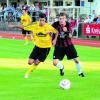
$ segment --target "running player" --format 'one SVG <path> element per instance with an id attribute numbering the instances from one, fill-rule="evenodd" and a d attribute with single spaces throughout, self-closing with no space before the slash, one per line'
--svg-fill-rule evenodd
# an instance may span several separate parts
<path id="1" fill-rule="evenodd" d="M 54 66 L 58 67 L 60 70 L 60 75 L 63 76 L 64 74 L 64 67 L 62 63 L 59 61 L 62 61 L 65 55 L 67 56 L 68 60 L 73 59 L 76 65 L 76 66 L 78 73 L 79 76 L 84 77 L 84 75 L 81 69 L 81 66 L 80 61 L 79 61 L 77 52 L 71 40 L 72 34 L 70 32 L 69 24 L 70 23 L 66 22 L 66 14 L 62 13 L 60 13 L 59 17 L 59 21 L 55 22 L 54 22 L 52 26 L 56 29 L 58 30 L 58 36 L 54 51 L 53 58 L 53 62 Z"/>
<path id="2" fill-rule="evenodd" d="M 32 23 L 32 19 L 31 18 L 28 14 L 28 8 L 29 7 L 25 6 L 23 7 L 22 8 L 22 13 L 23 13 L 21 17 L 21 23 L 24 27 Z M 29 31 L 22 29 L 22 34 L 24 38 L 25 42 L 26 40 L 25 45 L 29 44 L 28 43 L 28 37 L 32 39 L 33 38 L 30 31 Z M 28 35 L 27 36 L 27 34 L 28 34 Z"/>
<path id="3" fill-rule="evenodd" d="M 22 25 L 13 25 L 15 26 L 11 25 L 10 27 L 22 28 L 23 29 L 24 27 L 24 30 L 31 31 L 32 31 L 34 39 L 34 43 L 35 45 L 29 57 L 28 64 L 31 65 L 32 65 L 25 74 L 25 78 L 29 78 L 28 77 L 32 70 L 33 71 L 35 69 L 40 62 L 44 62 L 49 53 L 51 47 L 56 44 L 57 37 L 58 35 L 58 31 L 50 25 L 47 23 L 46 22 L 46 15 L 44 14 L 40 14 L 39 17 L 39 21 L 33 23 L 33 24 L 26 26 L 23 27 Z M 50 33 L 55 33 L 55 38 L 52 40 Z"/>

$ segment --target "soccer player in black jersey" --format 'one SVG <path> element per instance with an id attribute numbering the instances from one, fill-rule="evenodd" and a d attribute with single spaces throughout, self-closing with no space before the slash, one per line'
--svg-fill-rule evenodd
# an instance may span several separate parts
<path id="1" fill-rule="evenodd" d="M 76 66 L 78 73 L 79 76 L 84 77 L 84 75 L 82 71 L 80 61 L 79 61 L 77 52 L 71 40 L 72 36 L 72 34 L 70 32 L 70 24 L 66 21 L 67 17 L 66 19 L 66 14 L 62 13 L 59 14 L 59 19 L 58 21 L 53 23 L 52 26 L 56 29 L 58 30 L 58 36 L 54 51 L 53 56 L 53 62 L 54 66 L 58 67 L 60 70 L 60 75 L 63 76 L 64 74 L 64 67 L 62 63 L 59 61 L 63 60 L 64 56 L 66 55 L 68 60 L 73 59 L 76 65 Z"/>

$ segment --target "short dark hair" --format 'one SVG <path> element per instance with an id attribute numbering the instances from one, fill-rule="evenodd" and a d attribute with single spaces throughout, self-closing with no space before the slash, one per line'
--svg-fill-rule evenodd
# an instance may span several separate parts
<path id="1" fill-rule="evenodd" d="M 39 16 L 39 18 L 45 18 L 46 20 L 46 15 L 44 13 L 40 13 Z"/>
<path id="2" fill-rule="evenodd" d="M 28 6 L 22 6 L 22 10 L 28 11 L 26 10 L 28 10 Z"/>
<path id="3" fill-rule="evenodd" d="M 67 15 L 66 14 L 62 12 L 62 13 L 59 14 L 59 18 L 61 16 L 66 16 L 67 18 Z"/>

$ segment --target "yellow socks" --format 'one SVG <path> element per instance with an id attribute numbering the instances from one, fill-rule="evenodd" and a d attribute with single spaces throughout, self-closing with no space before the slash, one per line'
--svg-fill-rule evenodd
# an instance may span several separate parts
<path id="1" fill-rule="evenodd" d="M 31 72 L 37 68 L 37 65 L 32 65 L 27 71 L 25 74 L 25 78 L 28 78 Z"/>

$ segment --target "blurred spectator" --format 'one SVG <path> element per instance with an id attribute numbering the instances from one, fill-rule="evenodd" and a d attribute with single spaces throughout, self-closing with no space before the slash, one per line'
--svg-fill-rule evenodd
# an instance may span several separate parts
<path id="1" fill-rule="evenodd" d="M 75 30 L 77 25 L 77 21 L 71 17 L 69 20 L 70 26 L 70 31 L 73 33 Z"/>
<path id="2" fill-rule="evenodd" d="M 97 15 L 95 11 L 96 10 L 93 10 L 91 16 L 92 20 L 97 17 Z"/>
<path id="3" fill-rule="evenodd" d="M 93 19 L 93 23 L 96 24 L 98 17 L 96 17 Z"/>
<path id="4" fill-rule="evenodd" d="M 39 2 L 35 2 L 34 7 L 35 5 L 35 11 L 39 11 L 40 10 L 39 6 Z"/>
<path id="5" fill-rule="evenodd" d="M 16 16 L 15 17 L 18 22 L 21 20 L 22 19 L 20 19 L 22 15 L 22 11 L 19 9 L 17 10 L 16 11 L 16 15 L 15 13 Z"/>
<path id="6" fill-rule="evenodd" d="M 0 21 L 4 20 L 3 19 L 3 7 L 4 6 L 0 5 Z"/>
<path id="7" fill-rule="evenodd" d="M 27 5 L 28 7 L 27 2 L 25 2 L 23 6 L 22 4 L 22 8 L 26 7 Z"/>
<path id="8" fill-rule="evenodd" d="M 7 18 L 7 17 L 9 14 L 10 12 L 13 16 L 13 14 L 15 10 L 15 8 L 11 6 L 6 6 L 3 11 L 4 13 L 4 19 L 6 22 Z"/>
<path id="9" fill-rule="evenodd" d="M 32 6 L 31 4 L 28 10 L 29 10 L 29 14 L 32 18 L 33 14 L 34 10 L 35 12 L 35 7 L 33 3 Z"/>
<path id="10" fill-rule="evenodd" d="M 35 2 L 34 4 L 35 8 L 34 6 L 34 11 L 32 15 L 32 20 L 34 23 L 37 19 L 38 21 L 39 12 L 40 14 L 39 2 Z"/>
<path id="11" fill-rule="evenodd" d="M 84 21 L 84 23 L 92 23 L 93 21 L 92 17 L 91 16 L 90 14 L 88 17 L 87 15 Z"/>
<path id="12" fill-rule="evenodd" d="M 1 4 L 0 6 L 0 12 L 4 11 L 3 10 L 3 6 Z"/>
<path id="13" fill-rule="evenodd" d="M 32 12 L 36 9 L 35 8 L 34 4 L 32 4 L 29 9 L 30 12 Z"/>
<path id="14" fill-rule="evenodd" d="M 100 15 L 99 15 L 96 22 L 98 24 L 100 24 Z"/>
<path id="15" fill-rule="evenodd" d="M 50 13 L 51 21 L 54 22 L 55 22 L 56 14 L 56 10 L 54 9 L 50 9 Z"/>

